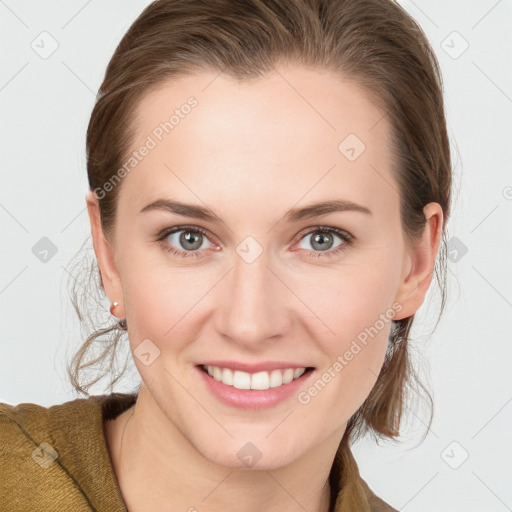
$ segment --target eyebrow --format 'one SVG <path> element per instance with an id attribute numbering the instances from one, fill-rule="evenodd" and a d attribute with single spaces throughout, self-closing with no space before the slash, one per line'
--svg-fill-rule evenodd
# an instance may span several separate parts
<path id="1" fill-rule="evenodd" d="M 306 219 L 337 212 L 353 211 L 363 213 L 369 215 L 373 214 L 371 210 L 366 207 L 347 200 L 332 200 L 328 201 L 313 203 L 303 207 L 290 209 L 283 215 L 283 221 L 291 223 Z M 156 210 L 161 210 L 188 217 L 216 223 L 220 223 L 225 224 L 223 220 L 210 209 L 198 205 L 188 204 L 166 199 L 159 199 L 152 202 L 141 209 L 140 213 Z"/>

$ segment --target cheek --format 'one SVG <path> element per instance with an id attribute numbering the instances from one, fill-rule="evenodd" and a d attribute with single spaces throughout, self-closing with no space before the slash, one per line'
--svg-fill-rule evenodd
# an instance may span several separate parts
<path id="1" fill-rule="evenodd" d="M 307 321 L 312 332 L 323 333 L 322 338 L 330 347 L 329 353 L 344 348 L 340 345 L 340 340 L 347 342 L 358 337 L 364 338 L 364 332 L 373 326 L 379 331 L 385 331 L 390 328 L 393 310 L 392 305 L 396 290 L 395 271 L 390 268 L 389 273 L 381 268 L 374 269 L 370 266 L 352 266 L 338 273 L 332 272 L 322 279 L 318 274 L 311 279 L 306 279 L 302 276 L 300 280 L 295 283 L 294 288 L 303 302 L 314 315 L 304 314 L 303 321 Z"/>
<path id="2" fill-rule="evenodd" d="M 315 342 L 325 356 L 316 380 L 298 397 L 301 404 L 313 403 L 319 412 L 319 418 L 333 425 L 340 421 L 347 421 L 359 408 L 370 393 L 375 384 L 383 363 L 388 343 L 393 311 L 390 301 L 390 293 L 378 293 L 378 288 L 362 279 L 355 281 L 345 281 L 340 284 L 341 289 L 330 286 L 320 301 L 313 293 L 309 303 L 322 322 L 316 317 L 310 317 L 308 330 L 312 335 Z M 331 419 L 332 411 L 337 412 Z"/>
<path id="3" fill-rule="evenodd" d="M 193 337 L 198 324 L 195 316 L 200 309 L 198 305 L 204 295 L 214 282 L 210 286 L 208 276 L 196 268 L 193 270 L 183 267 L 179 269 L 172 268 L 170 264 L 165 264 L 165 257 L 149 262 L 133 253 L 129 263 L 125 266 L 122 280 L 126 311 L 126 315 L 129 319 L 131 344 L 135 348 L 144 338 L 150 338 L 163 352 L 164 346 L 166 351 L 171 346 L 177 351 Z"/>
<path id="4" fill-rule="evenodd" d="M 380 265 L 352 268 L 338 274 L 336 279 L 329 279 L 310 281 L 308 286 L 301 285 L 298 294 L 314 315 L 304 314 L 302 321 L 321 350 L 327 356 L 319 375 L 323 383 L 337 392 L 325 394 L 325 400 L 332 402 L 327 407 L 334 406 L 341 411 L 355 411 L 362 403 L 373 387 L 383 363 L 388 342 L 394 310 L 392 307 L 396 284 L 395 272 L 391 266 L 387 272 Z M 323 282 L 324 286 L 319 287 L 318 282 Z M 319 383 L 319 389 L 324 384 Z"/>

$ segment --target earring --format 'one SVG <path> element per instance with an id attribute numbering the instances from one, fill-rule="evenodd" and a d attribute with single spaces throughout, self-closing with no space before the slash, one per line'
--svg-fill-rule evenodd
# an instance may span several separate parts
<path id="1" fill-rule="evenodd" d="M 111 315 L 115 316 L 114 313 L 115 308 L 119 305 L 119 303 L 118 301 L 114 301 L 111 305 L 110 307 L 110 311 Z"/>

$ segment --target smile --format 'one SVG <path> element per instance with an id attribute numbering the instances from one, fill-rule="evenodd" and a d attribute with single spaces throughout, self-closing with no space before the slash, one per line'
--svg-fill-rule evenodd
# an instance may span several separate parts
<path id="1" fill-rule="evenodd" d="M 208 366 L 202 365 L 201 368 L 213 378 L 218 381 L 226 385 L 239 389 L 266 390 L 266 389 L 279 387 L 287 384 L 301 377 L 307 371 L 313 368 L 299 368 L 275 369 L 271 371 L 261 371 L 256 373 L 252 373 L 236 370 L 234 371 L 228 368 L 223 368 L 215 366 Z"/>

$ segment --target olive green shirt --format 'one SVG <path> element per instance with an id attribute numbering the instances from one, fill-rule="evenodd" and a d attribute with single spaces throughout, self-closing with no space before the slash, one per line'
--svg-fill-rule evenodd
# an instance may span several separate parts
<path id="1" fill-rule="evenodd" d="M 2 512 L 94 511 L 107 512 L 127 512 L 113 468 L 105 438 L 104 427 L 105 420 L 114 418 L 135 403 L 137 394 L 114 393 L 80 398 L 47 408 L 33 403 L 23 403 L 16 405 L 0 403 L 0 508 Z M 341 511 L 337 498 L 340 491 L 340 458 L 336 455 L 330 476 L 332 495 L 331 512 Z M 365 509 L 371 512 L 397 512 L 374 494 L 362 479 L 368 503 Z"/>

